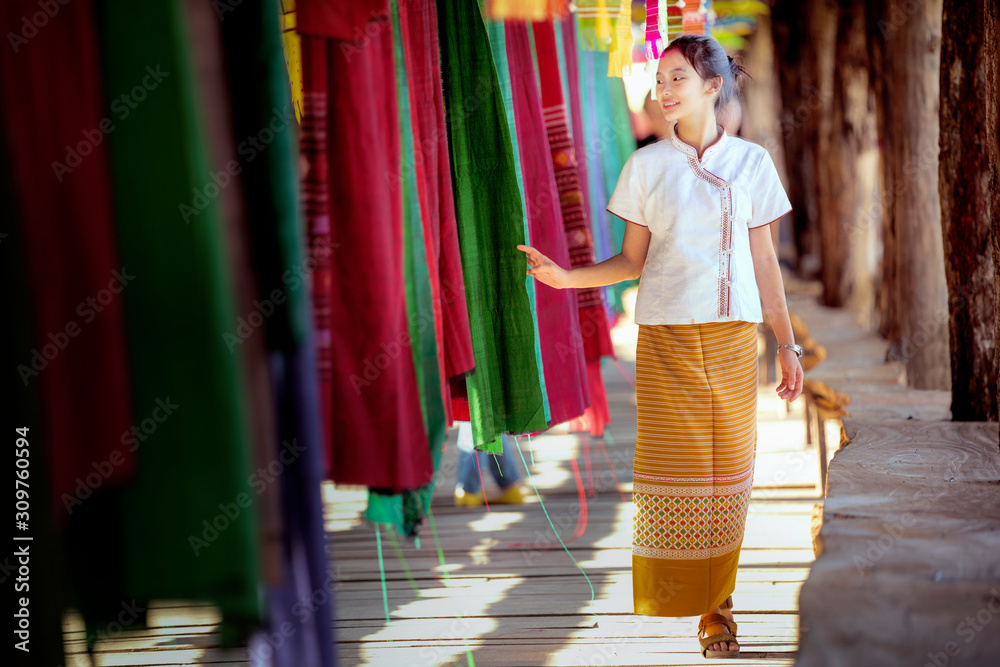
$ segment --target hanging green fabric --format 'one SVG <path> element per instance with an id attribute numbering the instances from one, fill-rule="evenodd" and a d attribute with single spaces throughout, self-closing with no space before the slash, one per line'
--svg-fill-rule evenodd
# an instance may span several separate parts
<path id="1" fill-rule="evenodd" d="M 408 327 L 420 394 L 419 398 L 435 474 L 439 469 L 446 428 L 437 345 L 435 335 L 433 302 L 415 170 L 402 167 L 399 185 L 403 202 L 404 254 L 404 276 L 406 284 Z M 366 518 L 378 522 L 392 523 L 401 532 L 408 535 L 415 534 L 417 523 L 425 516 L 433 490 L 433 479 L 419 489 L 407 490 L 400 494 L 385 495 L 374 491 L 370 493 Z M 397 91 L 401 136 L 401 165 L 413 155 L 414 147 L 411 119 L 410 95 L 403 49 L 397 0 L 392 0 L 391 7 L 393 26 Z"/>
<path id="2" fill-rule="evenodd" d="M 531 245 L 527 211 L 524 204 L 525 200 L 523 177 L 520 159 L 520 150 L 515 123 L 513 100 L 506 49 L 505 27 L 503 21 L 487 21 L 487 31 L 504 107 L 508 130 L 511 140 L 515 173 L 522 204 L 524 236 L 526 245 Z M 540 342 L 534 279 L 525 274 L 525 284 L 531 309 L 534 329 L 534 340 L 536 363 L 540 371 L 539 381 L 542 392 L 545 419 L 547 423 L 551 422 L 551 412 L 543 371 L 541 346 Z"/>
<path id="3" fill-rule="evenodd" d="M 525 288 L 525 255 L 515 247 L 524 243 L 523 211 L 515 173 L 511 141 L 485 26 L 477 4 L 455 0 L 443 0 L 438 11 L 443 86 L 445 95 L 457 217 L 476 365 L 475 370 L 466 378 L 475 446 L 496 453 L 503 451 L 498 437 L 502 432 L 521 433 L 543 430 L 547 427 L 535 353 L 531 308 Z"/>
<path id="4" fill-rule="evenodd" d="M 239 356 L 231 353 L 223 337 L 237 330 L 234 290 L 213 181 L 206 154 L 180 3 L 141 3 L 107 0 L 102 8 L 101 24 L 105 89 L 115 129 L 109 136 L 121 261 L 136 276 L 123 291 L 135 419 L 155 425 L 155 431 L 133 439 L 138 461 L 136 480 L 125 490 L 125 588 L 134 599 L 206 600 L 220 607 L 222 642 L 232 644 L 260 621 L 258 531 L 253 499 L 256 485 L 275 483 L 275 478 L 250 471 L 248 425 Z M 200 214 L 185 223 L 180 205 L 200 207 Z"/>

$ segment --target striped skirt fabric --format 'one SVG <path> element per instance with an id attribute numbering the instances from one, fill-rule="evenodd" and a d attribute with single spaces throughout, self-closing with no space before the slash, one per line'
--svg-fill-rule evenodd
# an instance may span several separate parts
<path id="1" fill-rule="evenodd" d="M 632 560 L 634 613 L 652 616 L 690 616 L 713 612 L 734 590 L 739 553 L 743 537 L 753 475 L 756 445 L 757 358 L 756 324 L 741 321 L 683 325 L 640 325 L 636 353 L 637 433 L 633 494 L 634 514 Z"/>

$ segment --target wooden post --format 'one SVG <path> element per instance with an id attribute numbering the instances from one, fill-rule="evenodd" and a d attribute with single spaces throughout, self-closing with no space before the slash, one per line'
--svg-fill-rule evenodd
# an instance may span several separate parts
<path id="1" fill-rule="evenodd" d="M 876 262 L 881 224 L 878 183 L 880 166 L 875 99 L 869 80 L 870 65 L 867 45 L 865 0 L 839 0 L 832 81 L 833 99 L 829 139 L 824 162 L 828 178 L 821 180 L 820 222 L 823 234 L 823 270 L 824 304 L 831 306 L 844 306 L 857 314 L 861 323 L 868 328 L 872 328 L 875 304 L 874 298 Z"/>
<path id="2" fill-rule="evenodd" d="M 908 385 L 921 389 L 949 389 L 951 380 L 948 331 L 947 286 L 945 282 L 938 182 L 941 12 L 943 0 L 872 0 L 869 4 L 869 43 L 878 56 L 873 58 L 873 70 L 878 80 L 879 135 L 883 150 L 883 272 L 879 308 L 881 317 L 880 332 L 891 342 L 890 358 L 906 364 Z"/>
<path id="3" fill-rule="evenodd" d="M 986 14 L 997 6 L 990 0 L 944 0 L 940 76 L 941 93 L 939 189 L 950 315 L 952 412 L 954 421 L 987 421 L 997 419 L 997 365 L 993 310 L 995 269 L 991 245 L 992 223 L 997 217 L 997 184 L 995 174 L 997 162 L 996 113 L 990 114 L 989 107 L 998 103 L 987 83 L 987 69 L 995 76 L 998 59 L 995 23 L 988 25 L 993 34 L 988 36 Z"/>
<path id="4" fill-rule="evenodd" d="M 817 46 L 811 36 L 811 27 L 816 24 L 819 3 L 811 2 L 803 4 L 800 0 L 775 0 L 771 14 L 775 57 L 780 85 L 782 106 L 780 134 L 789 171 L 788 194 L 793 207 L 792 218 L 799 274 L 807 278 L 815 278 L 819 270 L 821 249 L 816 189 L 815 158 L 816 135 L 820 116 L 832 100 L 831 87 L 822 88 L 818 68 Z M 822 0 L 825 7 L 831 0 Z"/>

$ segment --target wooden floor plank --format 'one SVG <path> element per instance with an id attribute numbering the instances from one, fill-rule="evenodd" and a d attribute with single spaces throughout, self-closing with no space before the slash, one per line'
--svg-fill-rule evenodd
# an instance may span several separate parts
<path id="1" fill-rule="evenodd" d="M 633 386 L 612 363 L 604 369 L 612 418 L 603 447 L 583 434 L 569 434 L 563 426 L 518 442 L 528 466 L 518 464 L 523 485 L 537 488 L 524 505 L 456 509 L 452 502 L 457 458 L 455 429 L 449 432 L 432 506 L 438 540 L 425 522 L 418 540 L 398 539 L 398 552 L 385 532 L 382 539 L 386 598 L 384 602 L 374 528 L 362 518 L 368 495 L 362 488 L 324 485 L 325 524 L 335 578 L 337 651 L 341 666 L 428 667 L 436 665 L 554 667 L 605 665 L 704 665 L 696 640 L 697 618 L 650 618 L 632 614 L 631 553 L 632 510 L 630 500 L 635 439 L 635 400 Z M 755 478 L 734 598 L 744 657 L 726 662 L 733 665 L 793 665 L 797 649 L 797 598 L 813 561 L 810 520 L 817 501 L 818 466 L 816 450 L 807 446 L 801 405 L 788 406 L 774 395 L 773 387 L 762 387 L 758 401 L 759 431 Z M 182 601 L 161 603 L 149 614 L 152 627 L 127 631 L 98 645 L 99 665 L 246 664 L 246 653 L 219 648 L 217 611 L 206 605 L 190 605 Z M 66 616 L 67 665 L 83 665 L 83 625 L 74 611 Z M 634 327 L 616 327 L 621 369 L 634 379 Z M 581 488 L 585 498 L 586 526 L 582 521 Z M 570 461 L 577 461 L 579 477 L 574 474 Z"/>

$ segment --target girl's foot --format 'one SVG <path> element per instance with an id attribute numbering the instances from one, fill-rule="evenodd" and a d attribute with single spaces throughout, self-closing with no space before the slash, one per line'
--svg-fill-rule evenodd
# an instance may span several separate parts
<path id="1" fill-rule="evenodd" d="M 728 642 L 718 642 L 709 646 L 707 650 L 716 651 L 738 651 L 740 647 L 737 641 L 732 641 Z M 729 633 L 729 628 L 721 623 L 714 623 L 706 626 L 704 631 L 705 636 L 711 636 L 717 634 L 724 634 Z M 730 609 L 724 609 L 720 607 L 716 609 L 714 613 L 722 615 L 728 620 L 733 621 L 733 615 Z"/>

